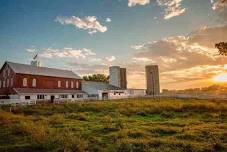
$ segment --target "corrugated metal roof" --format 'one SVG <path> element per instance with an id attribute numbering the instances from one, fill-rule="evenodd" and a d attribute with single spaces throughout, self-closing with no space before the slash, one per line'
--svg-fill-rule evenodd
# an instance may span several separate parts
<path id="1" fill-rule="evenodd" d="M 32 66 L 33 65 L 22 64 L 10 62 L 6 62 L 12 69 L 15 73 L 24 74 L 36 75 L 45 76 L 57 77 L 68 78 L 80 79 L 82 78 L 73 72 L 68 70 L 53 69 L 55 68 L 40 67 Z"/>
<path id="2" fill-rule="evenodd" d="M 84 91 L 78 90 L 71 90 L 55 89 L 41 89 L 25 88 L 14 88 L 15 92 L 19 94 L 46 94 L 50 93 L 57 94 L 74 94 L 81 93 L 85 93 Z"/>
<path id="3" fill-rule="evenodd" d="M 82 87 L 88 87 L 92 88 L 96 90 L 123 90 L 121 88 L 111 85 L 107 83 L 100 82 L 88 81 L 82 81 Z"/>

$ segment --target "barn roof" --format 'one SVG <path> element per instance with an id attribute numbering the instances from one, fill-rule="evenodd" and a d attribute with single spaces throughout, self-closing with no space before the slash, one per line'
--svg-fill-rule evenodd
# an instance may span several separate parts
<path id="1" fill-rule="evenodd" d="M 82 86 L 83 88 L 86 87 L 92 88 L 96 90 L 123 90 L 121 88 L 111 85 L 107 83 L 101 82 L 87 81 L 82 81 Z"/>
<path id="2" fill-rule="evenodd" d="M 53 68 L 42 67 L 38 67 L 30 65 L 17 63 L 10 62 L 6 62 L 12 69 L 15 73 L 24 74 L 36 75 L 43 76 L 49 76 L 54 77 L 69 78 L 80 79 L 82 78 L 73 72 L 68 70 L 55 69 Z"/>

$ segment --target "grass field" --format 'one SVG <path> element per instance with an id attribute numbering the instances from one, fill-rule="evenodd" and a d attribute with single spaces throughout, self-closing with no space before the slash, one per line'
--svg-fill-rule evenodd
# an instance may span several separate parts
<path id="1" fill-rule="evenodd" d="M 0 151 L 64 151 L 73 151 L 77 152 L 88 151 L 113 152 L 117 151 L 122 152 L 141 152 L 146 151 L 153 152 L 165 152 L 169 151 L 180 152 L 227 152 L 227 101 L 205 100 L 197 100 L 163 99 L 159 100 L 147 99 L 128 99 L 126 100 L 120 100 L 104 102 L 87 102 L 71 103 L 60 105 L 38 105 L 23 107 L 17 107 L 10 113 L 8 107 L 2 107 L 0 111 Z"/>

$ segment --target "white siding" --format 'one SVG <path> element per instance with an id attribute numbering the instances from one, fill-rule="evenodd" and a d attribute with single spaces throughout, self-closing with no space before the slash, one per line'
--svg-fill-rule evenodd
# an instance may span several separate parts
<path id="1" fill-rule="evenodd" d="M 9 83 L 9 79 L 6 80 L 7 84 L 7 88 L 8 88 L 10 84 Z"/>
<path id="2" fill-rule="evenodd" d="M 3 88 L 5 88 L 5 81 L 3 81 Z"/>
<path id="3" fill-rule="evenodd" d="M 75 82 L 71 81 L 71 88 L 74 88 L 74 83 Z"/>
<path id="4" fill-rule="evenodd" d="M 13 86 L 13 78 L 11 78 L 11 82 L 10 83 L 12 88 Z"/>
<path id="5" fill-rule="evenodd" d="M 58 88 L 62 87 L 61 86 L 61 81 L 58 81 Z"/>
<path id="6" fill-rule="evenodd" d="M 79 82 L 77 80 L 76 85 L 77 90 L 79 87 Z"/>
<path id="7" fill-rule="evenodd" d="M 67 80 L 66 82 L 66 87 L 67 89 L 69 84 Z"/>
<path id="8" fill-rule="evenodd" d="M 36 79 L 33 79 L 32 82 L 32 87 L 36 87 Z"/>
<path id="9" fill-rule="evenodd" d="M 26 87 L 28 82 L 27 83 L 27 78 L 23 78 L 23 86 Z"/>

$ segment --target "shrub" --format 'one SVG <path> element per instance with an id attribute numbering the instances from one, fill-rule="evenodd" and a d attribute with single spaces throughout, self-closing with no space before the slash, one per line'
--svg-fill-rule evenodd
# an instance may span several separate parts
<path id="1" fill-rule="evenodd" d="M 119 130 L 124 128 L 124 124 L 123 120 L 118 118 L 115 122 L 115 128 L 119 129 Z"/>
<path id="2" fill-rule="evenodd" d="M 117 148 L 117 152 L 132 152 L 132 145 L 130 144 L 120 143 L 118 144 L 116 150 Z"/>
<path id="3" fill-rule="evenodd" d="M 144 132 L 142 131 L 133 131 L 129 130 L 128 135 L 129 137 L 134 138 L 140 138 L 144 136 Z"/>
<path id="4" fill-rule="evenodd" d="M 42 121 L 37 121 L 39 122 L 34 123 L 30 121 L 26 121 L 28 122 L 22 122 L 17 125 L 14 125 L 12 129 L 13 129 L 13 132 L 18 134 L 22 134 L 26 136 L 30 137 L 31 141 L 35 144 L 40 145 L 44 145 L 48 142 L 50 130 L 49 129 L 46 122 Z"/>
<path id="5" fill-rule="evenodd" d="M 68 119 L 74 119 L 82 121 L 87 121 L 87 118 L 85 114 L 81 113 L 69 113 L 71 114 L 66 114 L 65 118 Z"/>
<path id="6" fill-rule="evenodd" d="M 62 151 L 66 151 L 79 152 L 83 152 L 87 150 L 88 148 L 87 144 L 88 145 L 86 141 L 82 139 L 80 135 L 77 136 L 72 133 L 72 132 L 73 131 L 68 128 L 67 128 L 63 130 L 61 134 L 59 134 L 58 141 L 60 145 L 59 146 Z"/>
<path id="7" fill-rule="evenodd" d="M 4 124 L 5 125 L 12 123 L 13 116 L 12 115 L 10 112 L 7 112 L 0 110 L 0 123 Z"/>
<path id="8" fill-rule="evenodd" d="M 150 132 L 155 134 L 159 134 L 159 136 L 170 136 L 175 134 L 179 131 L 178 130 L 173 128 L 167 127 L 158 126 L 155 128 L 150 128 L 149 130 Z"/>
<path id="9" fill-rule="evenodd" d="M 174 113 L 170 111 L 163 111 L 161 114 L 162 117 L 167 118 L 172 118 L 174 115 Z"/>
<path id="10" fill-rule="evenodd" d="M 59 114 L 54 115 L 50 116 L 48 120 L 51 125 L 63 124 L 64 122 L 64 116 Z"/>

